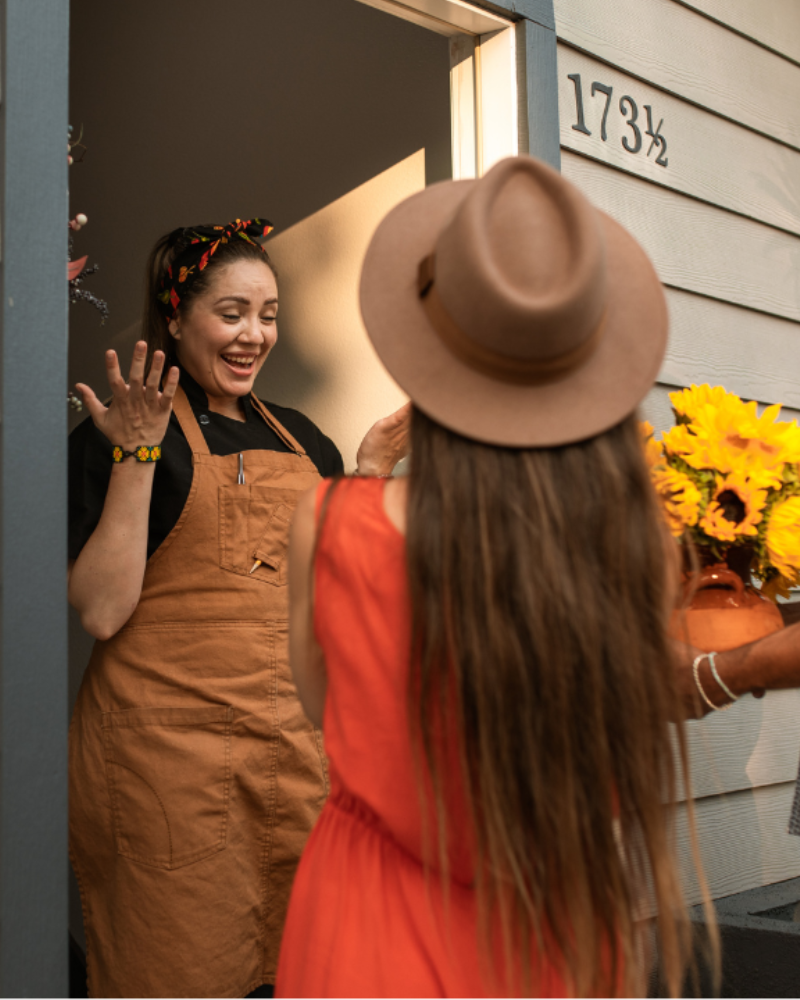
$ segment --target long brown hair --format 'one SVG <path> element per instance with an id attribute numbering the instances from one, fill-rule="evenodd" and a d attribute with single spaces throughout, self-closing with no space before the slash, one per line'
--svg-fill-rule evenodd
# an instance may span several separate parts
<path id="1" fill-rule="evenodd" d="M 408 507 L 407 555 L 412 615 L 412 640 L 409 707 L 418 759 L 425 762 L 436 805 L 439 863 L 447 875 L 447 810 L 455 779 L 446 745 L 456 739 L 462 768 L 458 779 L 470 810 L 476 854 L 475 878 L 486 955 L 510 992 L 535 992 L 543 960 L 553 963 L 575 995 L 642 995 L 648 962 L 641 919 L 656 910 L 662 973 L 671 995 L 679 995 L 692 946 L 676 855 L 674 821 L 679 773 L 688 786 L 684 731 L 677 721 L 678 765 L 671 750 L 670 721 L 682 718 L 666 624 L 675 584 L 667 570 L 664 526 L 648 476 L 635 415 L 591 440 L 548 449 L 513 449 L 480 444 L 450 431 L 414 409 Z M 499 916 L 505 959 L 499 960 L 490 929 Z"/>
<path id="2" fill-rule="evenodd" d="M 147 261 L 145 279 L 145 295 L 142 338 L 146 340 L 148 346 L 147 365 L 148 370 L 155 350 L 161 350 L 166 354 L 164 372 L 177 362 L 176 342 L 169 332 L 168 321 L 160 307 L 157 298 L 165 274 L 171 263 L 189 244 L 191 231 L 187 229 L 174 231 L 161 237 L 153 247 Z M 220 245 L 204 270 L 197 275 L 191 285 L 183 291 L 179 313 L 184 314 L 191 308 L 193 302 L 207 291 L 221 269 L 240 260 L 256 260 L 270 268 L 277 278 L 277 273 L 274 265 L 266 252 L 248 241 L 235 239 Z"/>

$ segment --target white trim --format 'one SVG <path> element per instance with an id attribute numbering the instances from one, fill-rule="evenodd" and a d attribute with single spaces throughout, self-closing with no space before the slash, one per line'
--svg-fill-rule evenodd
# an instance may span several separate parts
<path id="1" fill-rule="evenodd" d="M 480 10 L 463 0 L 359 0 L 357 1 L 448 36 L 463 34 L 477 36 L 502 29 L 508 26 L 511 22 L 493 14 Z"/>
<path id="2" fill-rule="evenodd" d="M 462 34 L 452 37 L 450 43 L 451 85 L 452 173 L 455 180 L 476 178 L 478 169 L 476 79 L 476 39 L 471 36 Z"/>
<path id="3" fill-rule="evenodd" d="M 515 26 L 513 22 L 481 10 L 461 0 L 357 0 L 362 3 L 450 37 L 452 162 L 454 179 L 470 179 L 480 175 L 505 156 L 516 155 L 519 149 L 518 90 Z"/>
<path id="4" fill-rule="evenodd" d="M 517 154 L 519 150 L 519 135 L 516 52 L 516 35 L 513 27 L 481 36 L 477 49 L 478 110 L 477 115 L 479 141 L 478 146 L 478 175 L 482 175 L 503 157 Z"/>

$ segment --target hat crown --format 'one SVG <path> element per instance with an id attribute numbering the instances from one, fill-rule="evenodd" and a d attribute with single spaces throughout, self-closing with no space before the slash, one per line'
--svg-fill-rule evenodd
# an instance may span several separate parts
<path id="1" fill-rule="evenodd" d="M 596 334 L 605 310 L 607 291 L 605 250 L 602 229 L 596 211 L 582 194 L 553 169 L 529 157 L 520 157 L 501 161 L 468 193 L 449 224 L 442 229 L 436 244 L 436 286 L 443 305 L 465 337 L 494 353 L 524 362 L 551 361 L 580 349 Z"/>

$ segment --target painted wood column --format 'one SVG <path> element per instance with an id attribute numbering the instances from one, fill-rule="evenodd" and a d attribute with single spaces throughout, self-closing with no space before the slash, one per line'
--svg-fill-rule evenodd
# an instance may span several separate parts
<path id="1" fill-rule="evenodd" d="M 519 150 L 544 160 L 560 171 L 561 165 L 558 95 L 557 42 L 553 0 L 467 0 L 473 5 L 500 15 L 511 15 L 517 20 L 516 35 L 518 80 Z"/>
<path id="2" fill-rule="evenodd" d="M 66 996 L 68 991 L 67 878 L 67 660 L 66 541 L 67 228 L 68 0 L 0 0 L 2 87 L 0 175 L 2 179 L 0 293 L 0 837 L 0 995 L 21 997 Z"/>

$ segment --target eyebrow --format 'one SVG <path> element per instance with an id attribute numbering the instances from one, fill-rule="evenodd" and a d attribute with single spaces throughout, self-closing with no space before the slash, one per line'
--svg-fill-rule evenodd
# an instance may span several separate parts
<path id="1" fill-rule="evenodd" d="M 244 296 L 230 295 L 221 298 L 214 303 L 215 306 L 225 302 L 235 302 L 246 305 L 250 304 L 250 299 Z M 272 298 L 264 301 L 265 306 L 278 304 L 278 298 Z"/>

